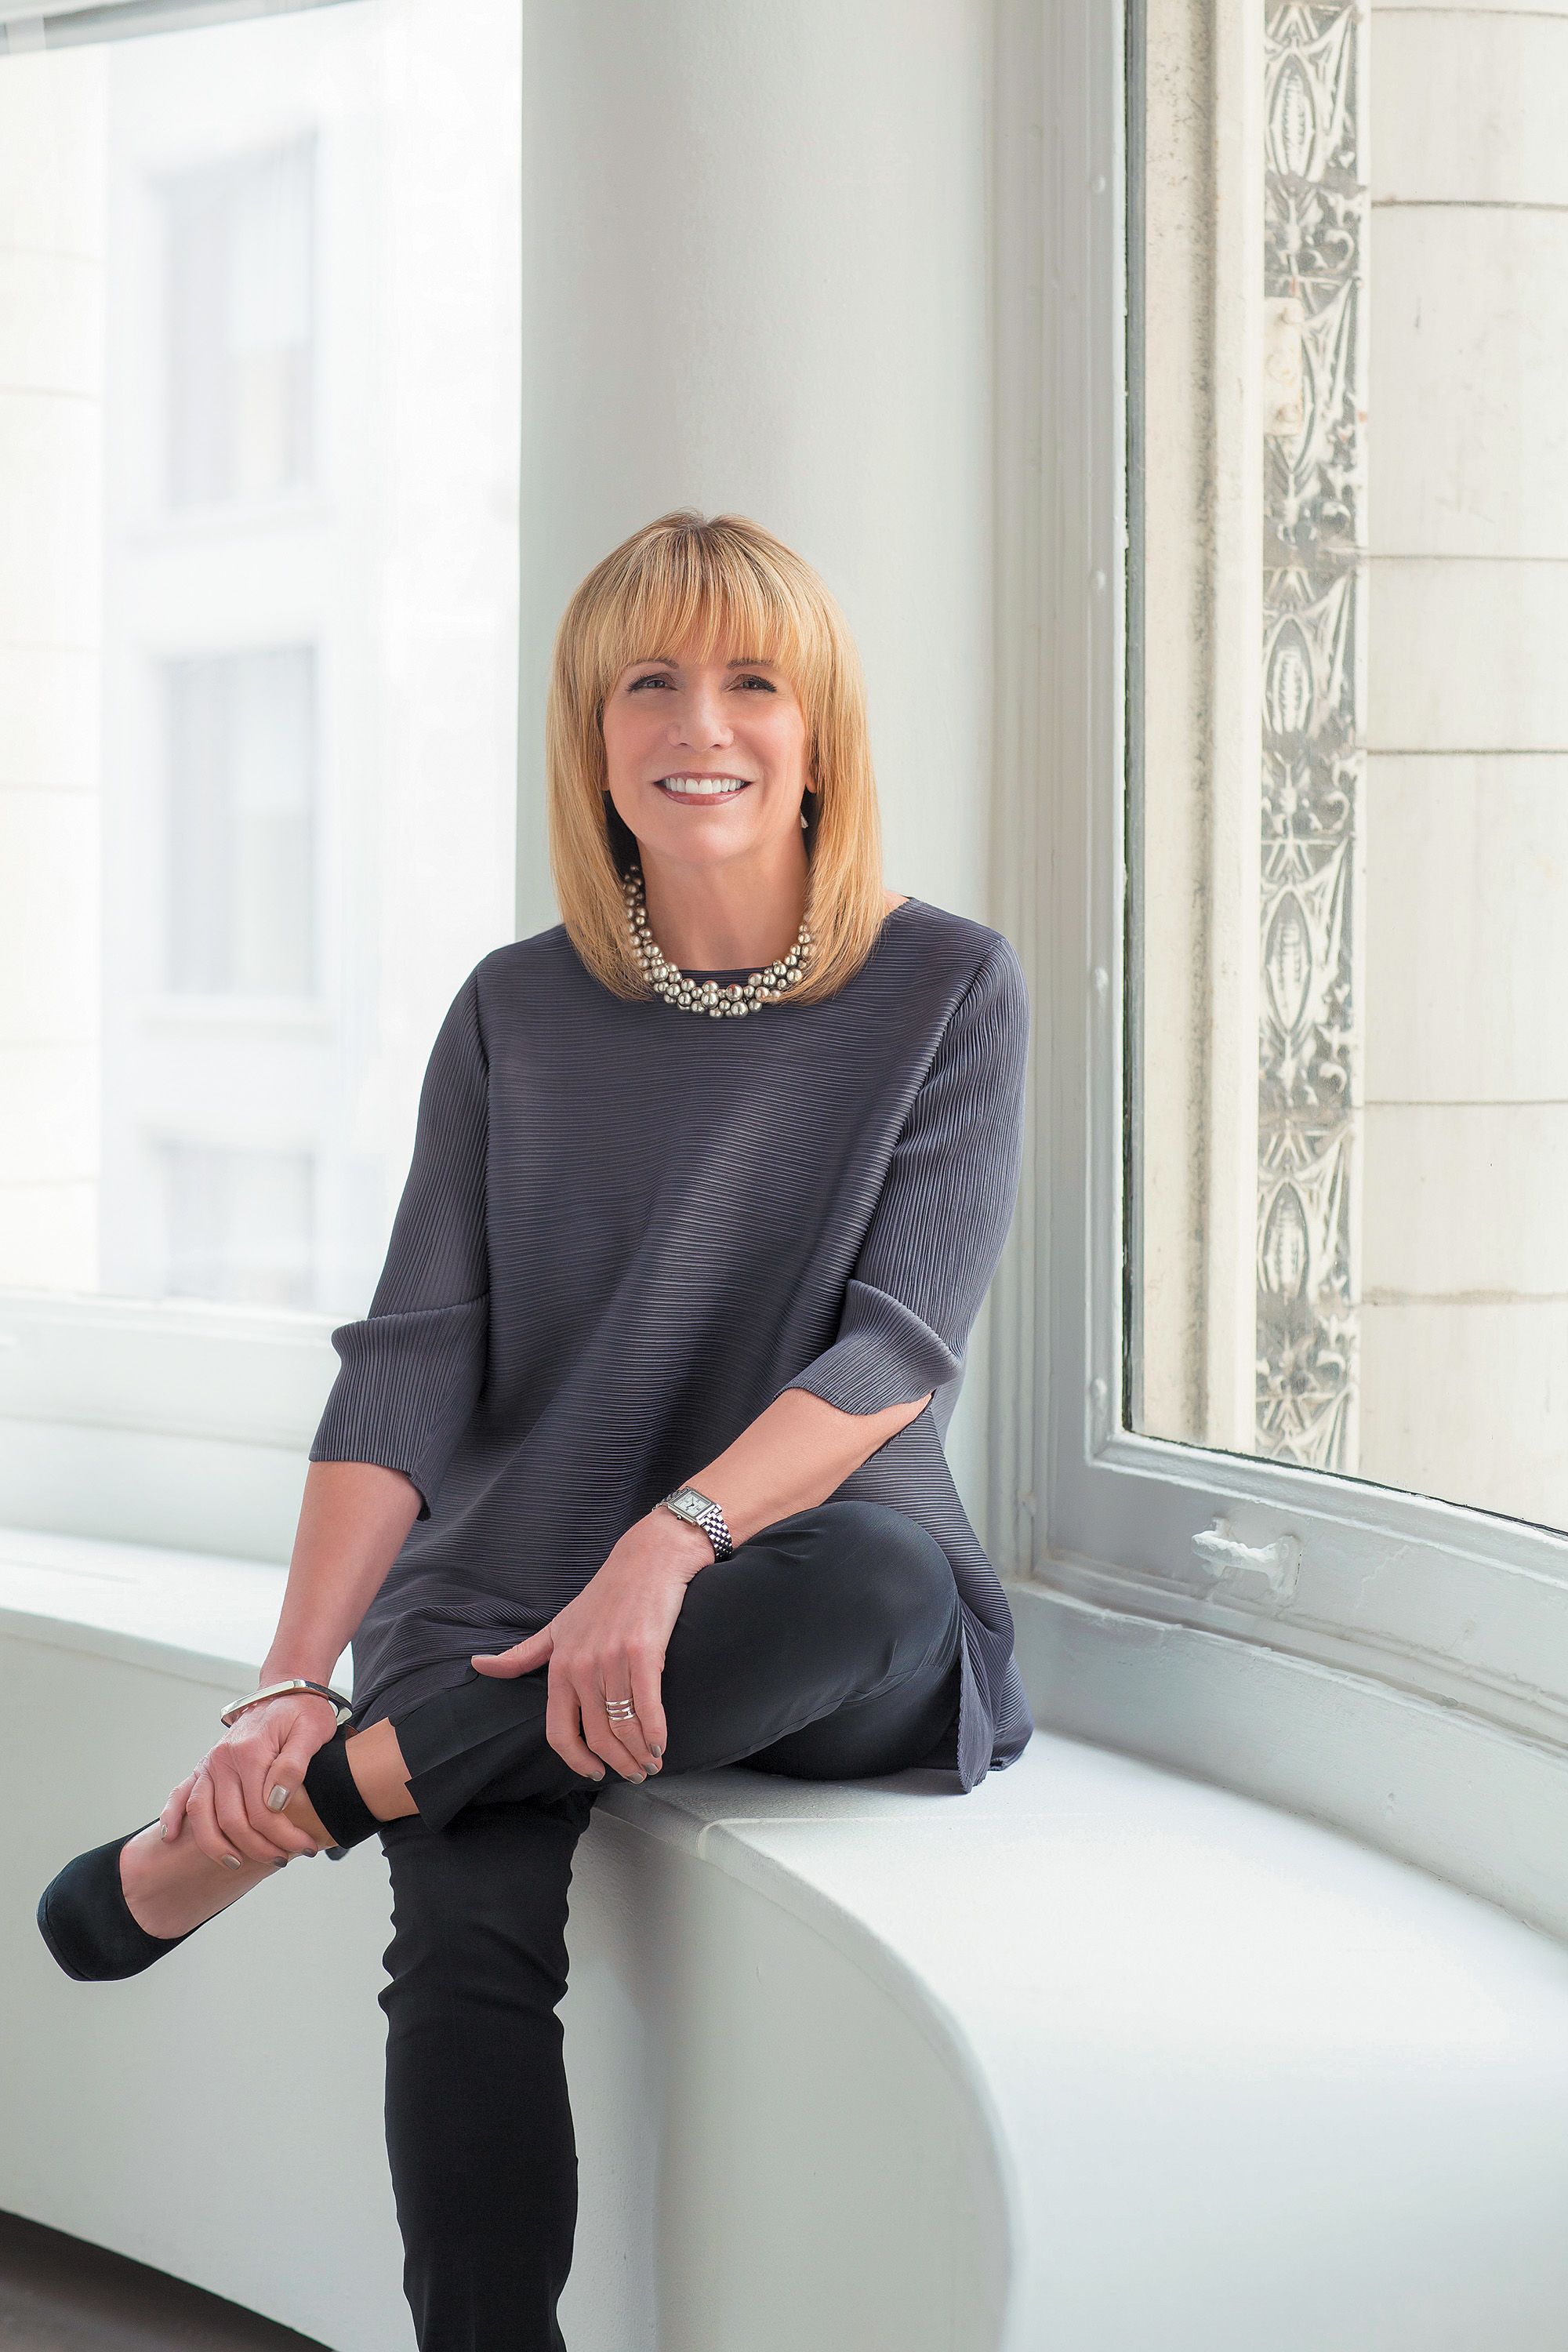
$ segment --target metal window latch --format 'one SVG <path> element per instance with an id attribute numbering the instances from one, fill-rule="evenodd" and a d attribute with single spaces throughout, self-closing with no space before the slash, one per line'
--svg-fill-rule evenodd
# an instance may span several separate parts
<path id="1" fill-rule="evenodd" d="M 1201 1568 L 1215 1582 L 1241 1597 L 1289 1601 L 1295 1594 L 1301 1553 L 1300 1539 L 1293 1533 L 1283 1533 L 1264 1546 L 1250 1546 L 1236 1537 L 1226 1517 L 1216 1516 L 1212 1528 L 1197 1532 L 1191 1540 Z"/>

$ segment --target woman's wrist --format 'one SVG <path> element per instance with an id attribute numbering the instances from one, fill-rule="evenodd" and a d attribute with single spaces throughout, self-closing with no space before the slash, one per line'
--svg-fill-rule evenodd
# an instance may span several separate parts
<path id="1" fill-rule="evenodd" d="M 301 1660 L 297 1654 L 288 1654 L 264 1661 L 258 1672 L 256 1685 L 258 1689 L 296 1677 L 324 1685 L 332 1684 L 332 1668 L 336 1664 L 335 1657 L 331 1665 L 322 1665 L 320 1661 Z"/>
<path id="2" fill-rule="evenodd" d="M 714 1544 L 704 1529 L 658 1504 L 647 1515 L 647 1524 L 656 1536 L 661 1558 L 668 1558 L 689 1577 L 713 1562 L 715 1556 Z"/>

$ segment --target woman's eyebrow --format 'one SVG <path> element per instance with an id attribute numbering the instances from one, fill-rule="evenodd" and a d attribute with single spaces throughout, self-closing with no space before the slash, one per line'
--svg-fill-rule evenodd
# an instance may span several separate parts
<path id="1" fill-rule="evenodd" d="M 736 657 L 726 664 L 725 667 L 773 667 L 777 666 L 767 657 L 754 656 Z M 643 656 L 640 663 L 635 663 L 629 666 L 661 666 L 673 668 L 679 666 L 671 656 Z"/>

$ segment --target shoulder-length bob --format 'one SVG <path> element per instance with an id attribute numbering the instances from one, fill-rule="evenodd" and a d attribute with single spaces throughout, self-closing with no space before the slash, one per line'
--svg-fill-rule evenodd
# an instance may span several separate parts
<path id="1" fill-rule="evenodd" d="M 677 509 L 643 527 L 611 552 L 581 582 L 565 608 L 554 642 L 546 717 L 546 790 L 551 866 L 564 926 L 584 964 L 610 991 L 631 999 L 654 995 L 633 955 L 624 908 L 623 881 L 637 845 L 610 799 L 601 719 L 607 695 L 628 665 L 665 655 L 691 637 L 705 659 L 720 646 L 731 656 L 770 660 L 787 675 L 806 716 L 808 772 L 817 789 L 803 795 L 808 868 L 805 917 L 815 941 L 811 963 L 785 1001 L 803 1003 L 834 994 L 855 973 L 875 945 L 885 914 L 879 813 L 869 749 L 860 661 L 843 614 L 816 572 L 763 528 L 742 517 Z"/>

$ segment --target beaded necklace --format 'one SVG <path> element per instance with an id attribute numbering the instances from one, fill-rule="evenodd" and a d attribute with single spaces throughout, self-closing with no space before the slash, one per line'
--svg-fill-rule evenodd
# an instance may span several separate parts
<path id="1" fill-rule="evenodd" d="M 802 975 L 813 951 L 812 935 L 803 918 L 795 943 L 784 960 L 757 969 L 742 982 L 722 985 L 713 981 L 699 983 L 667 960 L 653 939 L 647 919 L 643 877 L 639 864 L 633 862 L 624 881 L 623 895 L 637 961 L 653 988 L 666 1001 L 689 1012 L 719 1017 L 742 1017 L 779 1001 Z"/>

